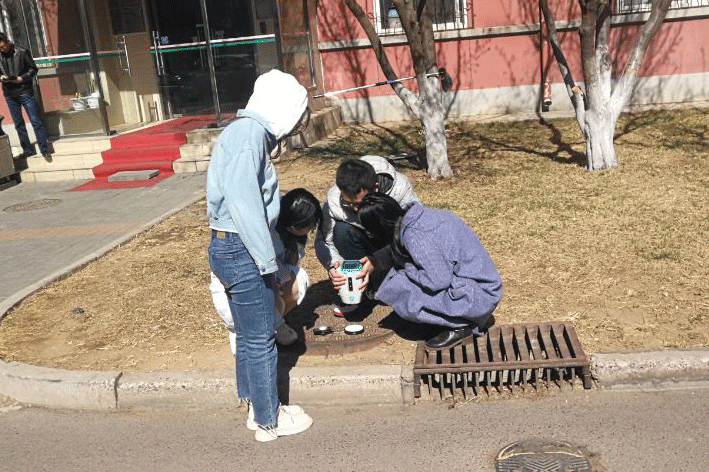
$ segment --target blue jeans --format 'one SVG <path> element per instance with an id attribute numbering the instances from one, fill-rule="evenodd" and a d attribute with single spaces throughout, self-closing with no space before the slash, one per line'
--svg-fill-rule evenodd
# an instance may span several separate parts
<path id="1" fill-rule="evenodd" d="M 48 153 L 49 151 L 46 134 L 44 129 L 43 118 L 36 100 L 32 94 L 23 94 L 18 97 L 5 97 L 21 145 L 24 153 L 28 155 L 36 154 L 33 146 L 30 142 L 22 112 L 22 107 L 24 107 L 34 129 L 37 142 L 40 148 L 40 153 Z"/>
<path id="2" fill-rule="evenodd" d="M 277 350 L 275 342 L 275 274 L 261 275 L 254 261 L 237 233 L 224 233 L 212 231 L 212 237 L 208 251 L 211 270 L 224 285 L 234 323 L 236 335 L 236 373 L 237 391 L 239 398 L 251 400 L 255 422 L 263 427 L 276 425 L 278 404 L 277 381 Z"/>

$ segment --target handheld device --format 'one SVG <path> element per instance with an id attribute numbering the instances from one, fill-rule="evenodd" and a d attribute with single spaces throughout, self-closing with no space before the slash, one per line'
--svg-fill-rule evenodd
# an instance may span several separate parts
<path id="1" fill-rule="evenodd" d="M 346 282 L 339 290 L 339 294 L 343 303 L 348 304 L 359 304 L 361 300 L 361 292 L 359 288 L 362 280 L 355 277 L 361 272 L 363 265 L 359 260 L 344 260 L 341 264 L 339 270 L 346 278 Z"/>

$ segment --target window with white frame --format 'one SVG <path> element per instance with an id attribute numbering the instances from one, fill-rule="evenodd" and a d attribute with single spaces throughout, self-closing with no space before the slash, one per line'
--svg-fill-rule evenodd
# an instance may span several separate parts
<path id="1" fill-rule="evenodd" d="M 649 12 L 652 8 L 652 0 L 617 0 L 617 12 L 618 14 Z M 669 9 L 681 9 L 697 7 L 709 6 L 709 0 L 673 0 Z"/>
<path id="2" fill-rule="evenodd" d="M 434 31 L 458 29 L 467 27 L 467 13 L 465 0 L 427 0 L 427 6 L 431 15 Z M 392 0 L 374 0 L 374 12 L 376 20 L 376 29 L 379 34 L 402 34 L 403 32 L 398 14 L 393 4 Z M 419 0 L 414 0 L 414 4 L 418 6 Z"/>
<path id="3" fill-rule="evenodd" d="M 40 6 L 37 0 L 0 0 L 0 30 L 6 34 L 8 38 L 20 46 L 29 50 L 34 57 L 39 57 L 46 56 L 47 52 L 47 40 L 46 33 L 40 10 Z"/>

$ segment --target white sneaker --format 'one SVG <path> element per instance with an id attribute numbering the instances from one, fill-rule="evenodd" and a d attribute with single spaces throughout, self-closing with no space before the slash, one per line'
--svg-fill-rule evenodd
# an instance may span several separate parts
<path id="1" fill-rule="evenodd" d="M 253 409 L 250 401 L 247 406 L 247 417 L 246 426 L 248 430 L 254 431 L 258 430 L 258 425 L 255 421 Z M 294 405 L 280 405 L 279 410 L 283 409 L 294 415 L 299 414 L 303 414 L 304 410 L 300 406 Z"/>
<path id="2" fill-rule="evenodd" d="M 313 421 L 311 417 L 305 413 L 290 413 L 291 408 L 279 406 L 277 424 L 271 427 L 267 427 L 259 426 L 255 433 L 255 439 L 260 442 L 265 442 L 277 439 L 279 436 L 283 436 L 296 434 L 306 430 L 312 425 Z"/>

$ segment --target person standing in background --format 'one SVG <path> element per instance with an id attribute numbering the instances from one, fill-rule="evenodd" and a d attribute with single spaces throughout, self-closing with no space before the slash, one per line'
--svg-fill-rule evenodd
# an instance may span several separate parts
<path id="1" fill-rule="evenodd" d="M 23 152 L 18 158 L 27 158 L 36 154 L 34 147 L 30 142 L 22 112 L 23 106 L 34 129 L 38 146 L 43 157 L 47 158 L 51 157 L 40 109 L 35 99 L 32 82 L 38 71 L 37 67 L 29 51 L 23 48 L 16 47 L 5 34 L 0 32 L 0 80 L 2 88 Z"/>

